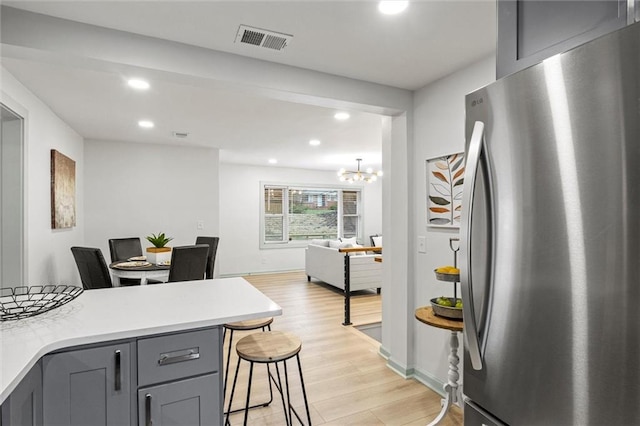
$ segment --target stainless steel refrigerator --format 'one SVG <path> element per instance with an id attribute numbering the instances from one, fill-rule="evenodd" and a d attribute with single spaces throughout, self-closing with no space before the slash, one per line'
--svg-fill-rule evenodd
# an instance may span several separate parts
<path id="1" fill-rule="evenodd" d="M 464 308 L 464 363 L 465 425 L 488 424 L 533 425 L 640 425 L 640 24 L 635 24 L 537 64 L 469 94 L 466 98 L 467 153 L 462 213 L 460 263 Z"/>

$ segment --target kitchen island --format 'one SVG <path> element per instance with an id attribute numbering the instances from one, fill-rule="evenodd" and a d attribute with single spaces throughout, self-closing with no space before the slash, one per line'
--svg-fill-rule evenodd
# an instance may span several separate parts
<path id="1" fill-rule="evenodd" d="M 148 347 L 171 362 L 171 367 L 187 365 L 188 357 L 213 357 L 215 380 L 221 382 L 220 370 L 222 342 L 221 325 L 231 322 L 281 315 L 281 308 L 242 278 L 226 278 L 141 286 L 88 290 L 66 305 L 43 314 L 22 320 L 0 323 L 0 404 L 5 402 L 26 376 L 44 360 L 43 374 L 45 391 L 47 387 L 47 354 L 86 348 L 84 352 L 90 354 L 94 348 L 114 342 L 125 343 L 124 352 L 117 348 L 117 370 L 122 369 L 122 377 L 131 378 L 129 393 L 135 397 L 138 382 L 146 367 L 140 359 Z M 200 344 L 176 348 L 190 351 L 182 354 L 173 347 L 162 348 L 163 344 L 195 333 L 205 333 L 215 348 L 208 351 Z M 127 362 L 127 368 L 122 368 L 119 363 L 121 359 Z M 138 414 L 134 413 L 130 416 L 133 425 Z M 164 383 L 170 379 L 162 378 L 155 381 Z M 163 358 L 153 362 L 162 366 Z M 116 386 L 123 387 L 118 377 Z"/>

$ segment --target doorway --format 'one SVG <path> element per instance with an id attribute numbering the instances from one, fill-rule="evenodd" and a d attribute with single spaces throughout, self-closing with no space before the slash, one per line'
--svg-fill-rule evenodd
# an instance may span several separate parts
<path id="1" fill-rule="evenodd" d="M 0 288 L 22 286 L 23 285 L 24 258 L 23 253 L 24 227 L 23 196 L 24 192 L 23 151 L 24 118 L 19 115 L 0 102 L 0 172 L 1 176 L 0 193 Z"/>

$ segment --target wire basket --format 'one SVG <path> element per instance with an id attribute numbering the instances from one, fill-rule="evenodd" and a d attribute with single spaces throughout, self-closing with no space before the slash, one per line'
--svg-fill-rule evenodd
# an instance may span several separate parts
<path id="1" fill-rule="evenodd" d="M 46 285 L 44 286 L 38 286 L 7 288 L 0 289 L 0 321 L 16 320 L 33 316 L 40 314 L 61 306 L 67 303 L 75 298 L 83 292 L 83 288 L 73 286 L 61 285 Z"/>

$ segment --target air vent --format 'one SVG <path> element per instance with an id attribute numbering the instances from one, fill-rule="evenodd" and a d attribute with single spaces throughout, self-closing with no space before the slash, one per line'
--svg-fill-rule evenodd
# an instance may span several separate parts
<path id="1" fill-rule="evenodd" d="M 189 133 L 187 132 L 173 131 L 175 132 L 172 132 L 173 137 L 177 138 L 184 139 L 188 137 Z"/>
<path id="2" fill-rule="evenodd" d="M 234 42 L 252 45 L 277 51 L 283 50 L 291 41 L 293 37 L 292 35 L 251 27 L 244 25 L 240 25 Z"/>

